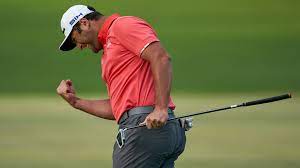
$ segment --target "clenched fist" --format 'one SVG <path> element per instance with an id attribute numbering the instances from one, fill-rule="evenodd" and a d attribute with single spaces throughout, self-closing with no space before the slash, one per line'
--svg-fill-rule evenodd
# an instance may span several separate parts
<path id="1" fill-rule="evenodd" d="M 76 108 L 75 106 L 76 104 L 76 102 L 79 98 L 76 97 L 75 89 L 74 88 L 71 80 L 67 79 L 69 80 L 62 80 L 58 87 L 57 88 L 57 93 L 69 103 L 70 105 Z"/>
<path id="2" fill-rule="evenodd" d="M 159 110 L 155 108 L 154 111 L 147 116 L 144 122 L 143 122 L 139 125 L 147 125 L 145 126 L 149 129 L 154 128 L 159 128 L 165 125 L 168 119 L 168 113 L 167 109 L 165 110 Z"/>

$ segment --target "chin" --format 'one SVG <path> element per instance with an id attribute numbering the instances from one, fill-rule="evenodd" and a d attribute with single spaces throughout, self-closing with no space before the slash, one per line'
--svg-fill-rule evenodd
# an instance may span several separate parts
<path id="1" fill-rule="evenodd" d="M 92 47 L 91 49 L 94 53 L 98 53 L 101 49 L 102 51 L 102 48 L 98 48 Z"/>
<path id="2" fill-rule="evenodd" d="M 98 53 L 101 49 L 102 48 L 95 47 L 91 45 L 88 46 L 90 50 L 94 53 Z"/>
<path id="3" fill-rule="evenodd" d="M 92 49 L 92 51 L 95 53 L 97 53 L 101 50 L 99 49 Z"/>

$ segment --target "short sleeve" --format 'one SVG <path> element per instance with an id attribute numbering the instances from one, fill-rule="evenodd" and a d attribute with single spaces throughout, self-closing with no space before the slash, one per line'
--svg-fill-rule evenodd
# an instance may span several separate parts
<path id="1" fill-rule="evenodd" d="M 150 45 L 150 44 L 159 40 L 155 32 L 151 26 L 148 23 L 141 19 L 134 17 L 128 16 L 127 16 L 117 19 L 113 27 L 113 30 L 116 37 L 121 44 L 122 45 L 129 50 L 135 54 L 135 55 L 140 56 L 146 47 Z"/>

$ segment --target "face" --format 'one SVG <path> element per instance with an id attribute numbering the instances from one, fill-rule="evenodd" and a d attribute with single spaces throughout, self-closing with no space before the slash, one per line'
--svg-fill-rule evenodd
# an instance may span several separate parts
<path id="1" fill-rule="evenodd" d="M 80 23 L 80 30 L 79 30 L 76 28 L 73 29 L 71 35 L 72 40 L 76 45 L 78 48 L 82 50 L 82 49 L 87 48 L 91 49 L 94 53 L 98 53 L 102 48 L 102 47 L 98 41 L 97 34 L 98 34 L 97 30 L 94 29 L 91 21 L 84 18 L 79 21 Z"/>

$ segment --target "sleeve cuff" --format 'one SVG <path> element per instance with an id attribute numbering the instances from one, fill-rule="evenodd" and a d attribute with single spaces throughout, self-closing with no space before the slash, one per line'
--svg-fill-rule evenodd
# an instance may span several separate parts
<path id="1" fill-rule="evenodd" d="M 151 44 L 155 42 L 159 42 L 161 40 L 156 39 L 154 40 L 153 40 L 145 44 L 141 50 L 140 49 L 139 56 L 141 56 L 145 49 Z"/>

